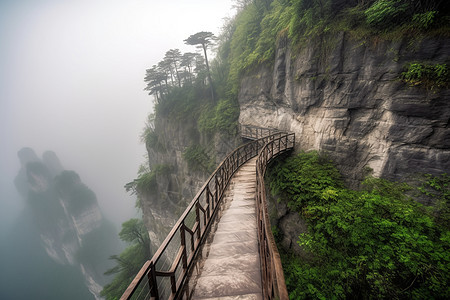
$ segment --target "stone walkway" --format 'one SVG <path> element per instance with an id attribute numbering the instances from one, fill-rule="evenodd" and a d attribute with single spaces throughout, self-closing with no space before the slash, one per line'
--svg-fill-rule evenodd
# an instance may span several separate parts
<path id="1" fill-rule="evenodd" d="M 193 299 L 221 299 L 226 300 L 243 299 L 262 300 L 262 292 L 260 262 L 257 237 L 255 193 L 256 185 L 256 158 L 249 161 L 240 168 L 233 177 L 225 194 L 219 218 L 212 228 L 208 240 L 203 249 L 203 259 L 197 264 L 201 267 L 192 276 L 196 276 Z"/>

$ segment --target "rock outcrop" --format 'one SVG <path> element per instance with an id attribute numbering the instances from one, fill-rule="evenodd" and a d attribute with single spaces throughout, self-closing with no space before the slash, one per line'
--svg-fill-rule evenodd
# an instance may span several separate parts
<path id="1" fill-rule="evenodd" d="M 450 39 L 429 38 L 416 42 L 404 39 L 397 41 L 368 41 L 352 40 L 343 33 L 336 37 L 304 45 L 299 52 L 293 53 L 286 39 L 279 39 L 274 65 L 260 66 L 242 79 L 239 97 L 241 123 L 293 131 L 297 137 L 297 150 L 318 150 L 334 160 L 349 185 L 356 188 L 369 170 L 374 176 L 397 180 L 411 180 L 416 173 L 438 174 L 450 171 L 450 104 L 450 89 L 430 91 L 416 87 L 411 87 L 400 81 L 399 77 L 406 63 L 414 61 L 425 61 L 431 63 L 444 63 L 448 61 L 450 50 Z"/>
<path id="2" fill-rule="evenodd" d="M 49 257 L 58 264 L 77 269 L 81 274 L 88 289 L 96 299 L 101 299 L 100 295 L 103 285 L 109 281 L 104 275 L 105 271 L 112 266 L 109 257 L 120 252 L 120 246 L 116 231 L 111 223 L 105 219 L 98 205 L 95 194 L 82 182 L 78 174 L 73 171 L 65 171 L 55 153 L 51 152 L 45 152 L 41 161 L 31 148 L 23 148 L 18 153 L 21 164 L 21 169 L 15 179 L 16 188 L 26 201 L 26 209 L 32 217 L 32 222 L 39 236 L 40 243 Z"/>

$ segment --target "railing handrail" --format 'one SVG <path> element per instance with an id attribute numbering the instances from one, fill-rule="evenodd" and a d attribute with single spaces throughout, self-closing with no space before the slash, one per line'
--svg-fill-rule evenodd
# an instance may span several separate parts
<path id="1" fill-rule="evenodd" d="M 166 293 L 168 299 L 173 299 L 179 296 L 191 266 L 215 216 L 225 190 L 232 176 L 241 165 L 257 155 L 261 155 L 268 145 L 285 138 L 284 150 L 279 147 L 277 154 L 293 148 L 295 141 L 295 135 L 275 130 L 252 126 L 240 126 L 240 130 L 245 129 L 249 132 L 256 129 L 256 136 L 263 133 L 262 129 L 273 134 L 254 140 L 237 148 L 226 157 L 211 175 L 187 207 L 170 232 L 151 259 L 145 263 L 122 296 L 121 300 L 130 299 L 146 276 L 149 284 L 147 295 L 154 300 L 163 297 L 160 293 Z M 170 270 L 157 269 L 160 259 L 176 254 L 172 262 L 169 258 Z M 270 231 L 263 229 L 263 240 L 273 241 L 273 237 Z M 161 290 L 158 286 L 167 287 L 163 282 L 166 277 L 170 277 L 170 291 Z M 281 268 L 281 275 L 269 277 L 276 279 L 278 283 L 282 283 L 285 289 L 283 273 Z M 168 250 L 172 241 L 177 238 L 177 232 L 180 240 L 172 251 Z M 191 229 L 187 223 L 189 216 L 195 216 L 195 221 Z M 270 286 L 276 286 L 263 273 L 263 283 L 268 282 Z M 264 222 L 269 222 L 269 229 L 271 225 L 267 217 L 259 218 Z M 270 249 L 274 248 L 265 242 L 264 247 Z M 270 293 L 275 289 L 263 287 Z M 275 253 L 272 249 L 268 253 L 278 254 L 275 247 Z M 272 150 L 272 155 L 267 162 L 275 155 Z M 283 292 L 274 292 L 283 296 Z M 260 241 L 260 249 L 263 244 Z M 263 209 L 261 213 L 266 214 Z M 190 244 L 186 242 L 189 238 Z M 277 274 L 279 269 L 275 268 Z M 289 137 L 292 141 L 288 142 Z M 263 172 L 264 176 L 265 166 Z"/>
<path id="2" fill-rule="evenodd" d="M 262 137 L 271 135 L 273 134 L 283 132 L 279 130 L 274 128 L 267 128 L 250 125 L 243 125 L 239 124 L 239 131 L 242 137 L 253 140 L 256 140 Z"/>
<path id="3" fill-rule="evenodd" d="M 269 162 L 276 156 L 293 149 L 295 145 L 295 133 L 284 133 L 284 135 L 265 144 L 259 153 L 256 164 L 256 202 L 259 246 L 261 266 L 261 270 L 263 290 L 263 299 L 289 299 L 284 277 L 280 256 L 272 232 L 267 204 L 264 177 Z"/>

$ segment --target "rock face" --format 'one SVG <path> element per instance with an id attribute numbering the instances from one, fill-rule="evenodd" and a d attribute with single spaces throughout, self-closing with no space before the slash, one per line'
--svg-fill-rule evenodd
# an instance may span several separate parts
<path id="1" fill-rule="evenodd" d="M 406 63 L 416 61 L 426 61 L 430 63 L 444 63 L 448 60 L 450 51 L 450 39 L 429 38 L 413 44 L 411 40 L 391 41 L 363 41 L 351 40 L 343 33 L 329 41 L 312 42 L 293 55 L 286 39 L 280 39 L 273 66 L 261 66 L 243 78 L 239 95 L 240 109 L 240 123 L 288 130 L 296 133 L 297 150 L 317 150 L 330 156 L 335 162 L 349 185 L 356 188 L 369 169 L 374 175 L 396 180 L 408 180 L 417 173 L 439 174 L 450 171 L 450 90 L 429 91 L 415 87 L 409 87 L 398 79 Z"/>
<path id="2" fill-rule="evenodd" d="M 150 170 L 154 170 L 161 166 L 165 166 L 168 171 L 156 176 L 156 189 L 140 195 L 144 221 L 149 232 L 151 244 L 151 254 L 154 254 L 180 216 L 217 165 L 221 162 L 223 158 L 239 144 L 240 140 L 217 134 L 213 136 L 206 136 L 198 132 L 196 125 L 196 120 L 183 121 L 162 117 L 157 117 L 154 123 L 154 131 L 158 137 L 158 141 L 153 145 L 147 145 L 149 164 Z M 204 149 L 212 167 L 203 167 L 195 168 L 189 167 L 187 162 L 183 155 L 187 148 L 195 144 Z"/>
<path id="3" fill-rule="evenodd" d="M 107 283 L 107 279 L 103 274 L 111 265 L 108 257 L 121 251 L 117 235 L 112 225 L 103 216 L 98 205 L 95 194 L 82 182 L 78 174 L 73 171 L 64 170 L 55 153 L 51 152 L 45 152 L 41 161 L 31 148 L 23 148 L 18 154 L 21 164 L 21 168 L 15 180 L 16 188 L 26 201 L 26 208 L 32 217 L 32 221 L 39 236 L 40 242 L 48 256 L 56 263 L 78 269 L 84 278 L 85 284 L 89 290 L 96 299 L 101 299 L 100 294 L 103 285 Z"/>

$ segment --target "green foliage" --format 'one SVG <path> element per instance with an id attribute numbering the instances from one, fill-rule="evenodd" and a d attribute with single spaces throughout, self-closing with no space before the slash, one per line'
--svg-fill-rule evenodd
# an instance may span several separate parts
<path id="1" fill-rule="evenodd" d="M 201 113 L 198 119 L 197 123 L 199 131 L 205 133 L 209 134 L 213 134 L 216 130 L 216 120 L 215 122 L 216 114 L 216 110 L 214 106 L 210 105 L 206 105 L 201 112 Z"/>
<path id="2" fill-rule="evenodd" d="M 202 105 L 208 102 L 208 89 L 200 85 L 191 85 L 193 86 L 175 87 L 171 88 L 165 100 L 155 105 L 155 114 L 160 117 L 168 117 L 169 119 L 182 120 L 188 116 L 193 117 L 198 116 L 198 108 Z"/>
<path id="3" fill-rule="evenodd" d="M 172 169 L 171 165 L 163 164 L 153 166 L 152 170 L 142 170 L 137 178 L 130 182 L 125 185 L 126 192 L 131 192 L 134 194 L 144 195 L 154 193 L 157 187 L 157 176 L 161 175 L 165 175 L 169 173 Z"/>
<path id="4" fill-rule="evenodd" d="M 450 201 L 450 176 L 445 173 L 438 176 L 434 176 L 430 174 L 423 174 L 426 180 L 420 188 L 421 192 L 435 199 L 439 199 L 443 201 Z"/>
<path id="5" fill-rule="evenodd" d="M 239 12 L 235 18 L 235 24 L 236 28 L 232 36 L 230 47 L 230 56 L 229 54 L 230 64 L 229 79 L 232 84 L 232 94 L 237 95 L 240 76 L 243 70 L 250 66 L 255 59 L 254 55 L 251 55 L 256 46 L 257 40 L 260 33 L 260 24 L 264 15 L 259 12 L 257 6 L 252 3 L 247 5 L 245 9 Z"/>
<path id="6" fill-rule="evenodd" d="M 399 23 L 408 8 L 408 3 L 405 3 L 401 0 L 378 0 L 369 8 L 365 12 L 366 20 L 368 24 L 374 27 L 383 29 L 386 28 L 391 27 Z"/>
<path id="7" fill-rule="evenodd" d="M 154 192 L 157 186 L 156 177 L 156 172 L 150 171 L 151 172 L 140 174 L 138 178 L 134 180 L 136 192 L 137 191 L 141 194 L 146 194 Z"/>
<path id="8" fill-rule="evenodd" d="M 237 104 L 229 100 L 220 100 L 215 107 L 214 106 L 211 110 L 210 106 L 206 106 L 202 112 L 199 118 L 198 123 L 198 128 L 200 132 L 211 134 L 217 132 L 221 132 L 226 134 L 231 135 L 235 134 L 237 130 L 237 123 L 239 115 L 239 108 Z"/>
<path id="9" fill-rule="evenodd" d="M 166 150 L 164 145 L 163 144 L 159 139 L 159 135 L 157 134 L 153 128 L 147 127 L 142 135 L 143 141 L 144 139 L 145 144 L 148 149 L 152 149 L 158 152 L 162 152 Z"/>
<path id="10" fill-rule="evenodd" d="M 101 292 L 101 296 L 106 298 L 108 300 L 119 299 L 140 269 L 144 262 L 149 259 L 150 249 L 150 242 L 147 231 L 142 221 L 138 219 L 130 219 L 122 224 L 122 229 L 119 235 L 121 239 L 130 245 L 119 255 L 113 255 L 109 258 L 116 262 L 116 265 L 104 273 L 107 275 L 116 275 L 110 284 L 107 284 Z"/>
<path id="11" fill-rule="evenodd" d="M 231 101 L 227 100 L 222 100 L 218 102 L 216 108 L 215 125 L 218 131 L 230 134 L 235 134 L 237 131 L 237 123 L 239 115 L 239 106 Z"/>
<path id="12" fill-rule="evenodd" d="M 446 88 L 450 86 L 450 73 L 447 64 L 429 64 L 414 62 L 406 65 L 407 70 L 401 74 L 401 79 L 405 82 L 411 86 L 420 86 L 432 90 L 442 88 Z"/>
<path id="13" fill-rule="evenodd" d="M 308 223 L 308 232 L 300 235 L 298 243 L 305 250 L 311 253 L 310 258 L 301 259 L 288 254 L 283 255 L 283 264 L 287 283 L 291 299 L 318 298 L 360 298 L 364 299 L 379 298 L 405 298 L 428 299 L 450 297 L 450 291 L 447 286 L 450 279 L 449 267 L 450 263 L 450 234 L 448 226 L 442 225 L 429 209 L 405 196 L 405 191 L 411 188 L 407 185 L 374 178 L 369 178 L 365 183 L 365 191 L 354 191 L 344 188 L 340 182 L 335 168 L 328 162 L 322 162 L 316 153 L 303 153 L 274 167 L 269 174 L 271 188 L 285 199 L 291 209 L 297 210 Z M 448 176 L 439 177 L 429 177 L 425 187 L 434 187 L 446 200 L 448 206 Z"/>
<path id="14" fill-rule="evenodd" d="M 424 195 L 431 199 L 433 203 L 433 213 L 437 221 L 447 228 L 450 228 L 450 176 L 445 173 L 438 176 L 434 176 L 430 174 L 424 174 L 425 180 L 421 186 L 419 187 L 419 191 Z"/>
<path id="15" fill-rule="evenodd" d="M 213 168 L 213 164 L 212 160 L 203 147 L 199 145 L 192 145 L 183 152 L 183 157 L 187 163 L 189 168 L 196 171 L 204 171 L 209 172 Z"/>
<path id="16" fill-rule="evenodd" d="M 427 11 L 429 12 L 421 13 L 413 15 L 412 22 L 414 27 L 421 29 L 427 29 L 434 23 L 437 13 L 437 11 Z"/>
<path id="17" fill-rule="evenodd" d="M 321 201 L 323 190 L 327 188 L 340 188 L 342 185 L 339 173 L 332 163 L 324 157 L 319 156 L 317 152 L 309 152 L 307 153 L 301 153 L 300 155 L 286 159 L 284 163 L 278 164 L 269 170 L 268 175 L 270 178 L 270 187 L 273 194 L 277 194 L 282 192 L 283 199 L 289 199 L 288 206 L 292 209 L 297 210 L 310 201 Z"/>
<path id="18" fill-rule="evenodd" d="M 122 224 L 122 229 L 119 234 L 121 240 L 131 244 L 140 244 L 144 245 L 148 244 L 148 234 L 146 229 L 142 221 L 142 220 L 133 218 L 127 221 Z"/>
<path id="19" fill-rule="evenodd" d="M 239 11 L 234 20 L 235 29 L 230 42 L 228 57 L 230 65 L 229 74 L 229 81 L 233 95 L 237 95 L 239 84 L 239 80 L 244 73 L 263 63 L 273 63 L 275 48 L 277 40 L 288 37 L 294 48 L 313 42 L 320 42 L 322 38 L 328 34 L 334 37 L 337 32 L 344 31 L 350 32 L 350 36 L 361 39 L 376 38 L 399 38 L 409 34 L 416 36 L 429 30 L 437 24 L 444 28 L 448 22 L 448 10 L 443 1 L 411 0 L 346 1 L 338 0 L 272 0 L 269 6 L 259 1 L 250 1 Z M 319 56 L 325 56 L 322 52 Z"/>

